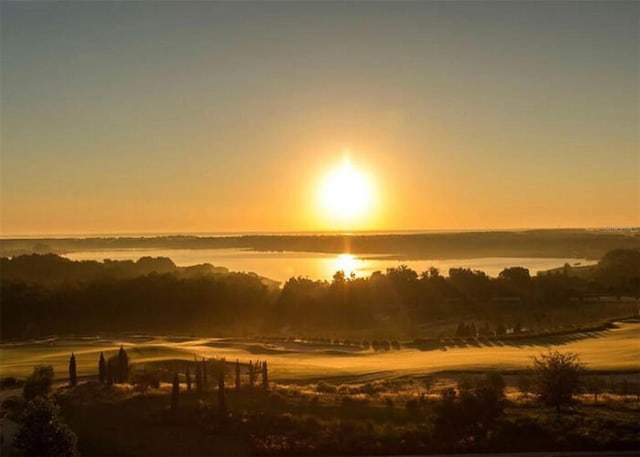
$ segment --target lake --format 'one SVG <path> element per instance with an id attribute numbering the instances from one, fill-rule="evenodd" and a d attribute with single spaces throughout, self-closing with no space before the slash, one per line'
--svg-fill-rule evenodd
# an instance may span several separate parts
<path id="1" fill-rule="evenodd" d="M 567 263 L 571 265 L 589 265 L 597 263 L 591 260 L 570 258 L 537 258 L 491 257 L 468 259 L 447 259 L 397 260 L 387 256 L 373 254 L 365 255 L 309 253 L 305 252 L 266 252 L 238 249 L 120 249 L 104 251 L 95 250 L 69 253 L 64 256 L 73 260 L 136 260 L 143 256 L 162 257 L 169 257 L 179 266 L 185 266 L 206 263 L 225 267 L 232 271 L 254 272 L 277 281 L 283 282 L 294 276 L 304 276 L 314 279 L 330 280 L 336 271 L 343 270 L 348 276 L 352 273 L 359 277 L 366 277 L 375 271 L 381 271 L 404 264 L 418 272 L 422 272 L 433 266 L 439 269 L 443 275 L 447 275 L 450 268 L 462 267 L 482 271 L 495 278 L 505 267 L 518 266 L 528 268 L 533 276 L 537 272 L 559 267 Z"/>

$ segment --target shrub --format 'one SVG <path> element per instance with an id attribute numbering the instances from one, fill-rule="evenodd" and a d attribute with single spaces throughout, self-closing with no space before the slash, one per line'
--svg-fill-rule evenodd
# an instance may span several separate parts
<path id="1" fill-rule="evenodd" d="M 598 400 L 598 395 L 602 393 L 606 384 L 602 378 L 594 375 L 588 377 L 585 381 L 584 386 L 586 392 L 593 395 L 594 401 L 594 405 Z"/>
<path id="2" fill-rule="evenodd" d="M 11 376 L 7 377 L 5 377 L 0 380 L 0 388 L 4 389 L 6 388 L 10 388 L 16 386 L 17 382 L 16 378 Z"/>
<path id="3" fill-rule="evenodd" d="M 160 388 L 160 380 L 158 374 L 152 371 L 148 370 L 142 370 L 134 373 L 131 379 L 133 385 L 135 390 L 140 392 L 145 393 L 151 388 Z"/>
<path id="4" fill-rule="evenodd" d="M 334 385 L 325 381 L 321 381 L 317 384 L 316 389 L 316 391 L 322 393 L 336 393 L 338 388 Z"/>
<path id="5" fill-rule="evenodd" d="M 394 403 L 392 398 L 390 397 L 385 397 L 385 403 L 387 408 L 389 409 L 393 409 L 394 407 Z"/>
<path id="6" fill-rule="evenodd" d="M 379 390 L 379 388 L 372 383 L 370 382 L 366 382 L 368 383 L 363 384 L 359 390 L 363 393 L 365 394 L 372 395 L 376 394 Z"/>
<path id="7" fill-rule="evenodd" d="M 419 404 L 418 400 L 414 399 L 409 399 L 411 400 L 407 400 L 405 406 L 408 411 L 414 410 L 418 410 L 419 408 Z"/>
<path id="8" fill-rule="evenodd" d="M 475 381 L 474 377 L 470 376 L 471 375 L 464 374 L 458 379 L 457 386 L 459 393 L 471 391 L 476 381 Z"/>
<path id="9" fill-rule="evenodd" d="M 497 373 L 489 373 L 483 378 L 469 381 L 470 387 L 461 390 L 458 395 L 454 389 L 447 389 L 442 392 L 442 398 L 434 405 L 434 435 L 441 437 L 445 441 L 454 441 L 462 438 L 466 435 L 468 437 L 495 424 L 496 420 L 503 414 L 504 402 L 504 381 L 501 375 Z"/>
<path id="10" fill-rule="evenodd" d="M 58 406 L 48 399 L 38 397 L 31 401 L 27 406 L 14 442 L 16 447 L 21 454 L 28 457 L 33 456 L 66 457 L 78 455 L 77 446 L 77 437 L 69 427 L 62 421 Z"/>
<path id="11" fill-rule="evenodd" d="M 23 395 L 26 400 L 30 400 L 38 396 L 45 396 L 49 394 L 52 385 L 54 373 L 53 367 L 49 365 L 42 365 L 34 367 L 33 372 L 27 379 L 24 386 Z"/>
<path id="12" fill-rule="evenodd" d="M 584 365 L 580 362 L 579 357 L 575 354 L 570 352 L 564 353 L 558 351 L 554 351 L 547 354 L 542 354 L 538 357 L 534 357 L 533 362 L 533 366 L 535 374 L 535 387 L 539 398 L 544 404 L 555 407 L 558 412 L 563 405 L 571 403 L 574 394 L 577 393 L 580 387 L 580 376 L 584 370 Z"/>
<path id="13" fill-rule="evenodd" d="M 526 373 L 519 373 L 516 381 L 518 389 L 522 395 L 526 397 L 531 392 L 532 388 L 532 378 L 530 374 Z"/>
<path id="14" fill-rule="evenodd" d="M 9 418 L 15 421 L 24 408 L 26 403 L 24 399 L 20 396 L 15 395 L 11 395 L 3 400 L 0 406 L 3 412 L 7 414 Z"/>

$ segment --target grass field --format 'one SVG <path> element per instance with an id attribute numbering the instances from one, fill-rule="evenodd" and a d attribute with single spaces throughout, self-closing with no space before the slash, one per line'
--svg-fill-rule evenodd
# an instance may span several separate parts
<path id="1" fill-rule="evenodd" d="M 387 352 L 375 352 L 354 346 L 309 344 L 300 342 L 273 342 L 245 339 L 142 337 L 130 337 L 118 339 L 88 338 L 54 338 L 44 341 L 0 345 L 0 376 L 22 378 L 31 373 L 33 366 L 40 364 L 53 364 L 58 379 L 66 377 L 69 356 L 72 351 L 76 354 L 79 377 L 96 376 L 99 353 L 104 350 L 106 356 L 116 352 L 120 345 L 124 345 L 133 364 L 142 364 L 176 359 L 193 360 L 194 356 L 212 358 L 224 357 L 228 360 L 265 360 L 269 362 L 271 379 L 278 381 L 302 381 L 321 378 L 379 378 L 444 371 L 480 371 L 488 369 L 513 370 L 523 369 L 530 365 L 532 357 L 551 348 L 578 353 L 590 369 L 606 371 L 640 371 L 640 321 L 618 322 L 615 328 L 600 331 L 558 336 L 539 337 L 526 340 L 485 343 L 466 343 L 434 350 L 423 350 L 404 348 Z"/>
<path id="2" fill-rule="evenodd" d="M 637 419 L 640 405 L 636 391 L 640 369 L 640 321 L 626 321 L 602 330 L 486 343 L 452 343 L 436 350 L 402 349 L 376 353 L 356 346 L 227 338 L 130 337 L 119 339 L 83 338 L 52 338 L 46 341 L 1 345 L 1 376 L 27 377 L 35 364 L 53 364 L 57 380 L 53 390 L 64 418 L 77 435 L 81 455 L 369 455 L 427 454 L 437 452 L 637 450 L 639 435 Z M 532 357 L 549 349 L 577 352 L 590 369 L 598 370 L 604 389 L 597 402 L 588 391 L 576 396 L 576 401 L 560 414 L 536 401 L 535 395 L 519 392 L 517 371 L 530 366 Z M 505 414 L 490 420 L 479 429 L 459 426 L 437 430 L 442 390 L 455 387 L 465 378 L 481 379 L 480 372 L 494 369 L 503 371 L 506 388 Z M 185 363 L 177 361 L 192 361 L 194 357 L 225 358 L 230 361 L 268 360 L 270 389 L 249 388 L 245 372 L 241 389 L 233 388 L 233 370 L 228 369 L 225 402 L 228 414 L 223 425 L 220 414 L 217 385 L 199 393 L 182 383 L 178 411 L 171 411 L 171 373 L 178 368 L 184 374 Z M 124 344 L 133 365 L 150 364 L 164 382 L 144 394 L 129 384 L 108 386 L 94 382 L 100 351 L 113 355 Z M 6 438 L 15 432 L 22 407 L 21 385 L 0 390 L 0 429 Z M 81 383 L 72 389 L 66 384 L 68 358 L 72 350 L 76 355 Z M 423 374 L 434 373 L 431 391 L 427 393 Z M 6 445 L 2 455 L 13 455 Z"/>

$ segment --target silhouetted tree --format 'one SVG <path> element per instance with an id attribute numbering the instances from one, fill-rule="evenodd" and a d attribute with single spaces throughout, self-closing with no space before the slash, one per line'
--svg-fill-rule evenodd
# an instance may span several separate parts
<path id="1" fill-rule="evenodd" d="M 466 324 L 462 321 L 460 321 L 457 328 L 456 333 L 456 337 L 463 337 L 467 336 L 468 332 L 468 330 Z"/>
<path id="2" fill-rule="evenodd" d="M 185 379 L 188 393 L 189 392 L 191 392 L 192 388 L 192 381 L 190 371 L 188 367 L 186 370 Z"/>
<path id="3" fill-rule="evenodd" d="M 252 389 L 254 387 L 255 381 L 255 373 L 254 366 L 252 361 L 250 361 L 248 370 L 249 372 L 249 385 Z"/>
<path id="4" fill-rule="evenodd" d="M 262 362 L 262 385 L 264 389 L 264 390 L 268 390 L 269 386 L 268 375 L 267 361 Z"/>
<path id="5" fill-rule="evenodd" d="M 241 387 L 240 367 L 240 365 L 238 359 L 236 359 L 235 370 L 235 387 L 236 391 L 239 391 Z"/>
<path id="6" fill-rule="evenodd" d="M 62 420 L 59 408 L 50 399 L 39 397 L 29 402 L 22 417 L 19 429 L 14 441 L 14 445 L 21 455 L 28 457 L 39 457 L 43 456 L 54 457 L 70 457 L 78 455 L 77 446 L 77 437 L 69 427 Z"/>
<path id="7" fill-rule="evenodd" d="M 470 336 L 474 338 L 477 336 L 477 331 L 474 322 L 471 322 L 470 326 L 468 328 L 468 336 Z"/>
<path id="8" fill-rule="evenodd" d="M 69 363 L 69 384 L 72 388 L 73 387 L 77 385 L 77 380 L 76 361 L 74 353 L 72 352 Z"/>
<path id="9" fill-rule="evenodd" d="M 224 421 L 226 414 L 225 383 L 224 380 L 225 376 L 224 369 L 224 364 L 220 370 L 218 382 L 218 408 L 220 415 L 221 421 Z"/>
<path id="10" fill-rule="evenodd" d="M 128 356 L 122 344 L 118 354 L 117 375 L 117 383 L 123 383 L 127 382 L 128 378 Z"/>
<path id="11" fill-rule="evenodd" d="M 441 318 L 458 319 L 494 315 L 498 321 L 515 323 L 516 318 L 530 327 L 534 321 L 540 328 L 543 320 L 535 318 L 535 312 L 559 318 L 550 307 L 565 304 L 576 297 L 621 296 L 640 296 L 640 252 L 635 249 L 608 252 L 597 266 L 586 269 L 572 268 L 569 275 L 546 274 L 529 278 L 527 271 L 518 267 L 504 270 L 499 278 L 489 278 L 484 274 L 464 269 L 452 269 L 447 277 L 428 272 L 417 278 L 415 272 L 405 267 L 374 273 L 368 278 L 350 279 L 338 274 L 335 283 L 298 278 L 287 281 L 281 290 L 269 290 L 258 278 L 243 274 L 203 275 L 208 269 L 177 269 L 169 259 L 147 259 L 136 262 L 76 262 L 53 255 L 41 256 L 21 256 L 0 259 L 0 268 L 2 272 L 0 333 L 6 338 L 17 337 L 26 328 L 37 328 L 42 333 L 65 331 L 62 327 L 72 317 L 88 331 L 99 328 L 115 331 L 124 330 L 123 326 L 150 330 L 159 324 L 167 331 L 181 331 L 186 328 L 203 329 L 203 322 L 215 321 L 218 327 L 228 329 L 242 325 L 233 315 L 252 316 L 252 325 L 260 321 L 269 331 L 287 325 L 295 329 L 310 328 L 343 332 L 365 330 L 376 332 L 383 328 L 401 332 L 412 331 L 415 325 Z M 120 319 L 118 309 L 120 305 L 130 311 L 126 320 Z M 156 303 L 154 320 L 148 319 L 147 312 L 151 303 Z M 562 312 L 580 314 L 583 307 L 573 307 Z M 190 312 L 186 313 L 176 303 L 189 302 Z M 59 319 L 48 319 L 50 309 L 56 309 Z M 515 294 L 523 306 L 515 307 L 510 304 Z M 65 278 L 77 284 L 72 287 L 60 280 Z M 78 306 L 84 302 L 95 303 L 91 308 Z M 468 337 L 460 327 L 458 337 Z M 381 350 L 379 333 L 372 333 L 378 336 L 377 350 Z M 168 274 L 148 275 L 152 270 Z M 233 307 L 235 313 L 228 313 L 228 307 Z"/>
<path id="12" fill-rule="evenodd" d="M 547 354 L 542 354 L 538 357 L 534 357 L 533 362 L 533 367 L 535 375 L 537 393 L 541 401 L 545 404 L 555 407 L 558 412 L 563 405 L 571 403 L 573 395 L 578 391 L 580 384 L 580 376 L 584 369 L 584 365 L 580 362 L 579 357 L 575 354 L 570 352 L 564 353 L 558 351 L 554 351 Z"/>
<path id="13" fill-rule="evenodd" d="M 202 382 L 202 368 L 200 363 L 196 361 L 195 368 L 195 377 L 196 391 L 198 394 L 202 393 L 203 389 Z"/>
<path id="14" fill-rule="evenodd" d="M 203 358 L 202 361 L 202 390 L 204 390 L 207 388 L 208 384 L 207 364 L 205 358 Z"/>
<path id="15" fill-rule="evenodd" d="M 498 279 L 511 283 L 516 287 L 521 288 L 525 287 L 531 280 L 530 273 L 528 269 L 521 267 L 510 267 L 502 270 L 499 274 Z"/>
<path id="16" fill-rule="evenodd" d="M 172 392 L 171 407 L 172 411 L 176 411 L 178 407 L 179 395 L 180 390 L 178 373 L 176 371 L 174 374 L 172 386 Z"/>
<path id="17" fill-rule="evenodd" d="M 106 381 L 106 364 L 103 352 L 100 353 L 99 366 L 99 382 L 101 383 L 105 383 Z"/>

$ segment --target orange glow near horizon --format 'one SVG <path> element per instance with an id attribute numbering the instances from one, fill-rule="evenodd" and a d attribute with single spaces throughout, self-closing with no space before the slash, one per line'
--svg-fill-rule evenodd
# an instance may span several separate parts
<path id="1" fill-rule="evenodd" d="M 0 138 L 0 237 L 24 237 L 174 234 L 322 233 L 636 227 L 640 226 L 640 151 L 638 96 L 638 3 L 634 2 L 484 2 L 370 2 L 163 2 L 162 8 L 150 2 L 2 2 L 2 134 Z"/>

